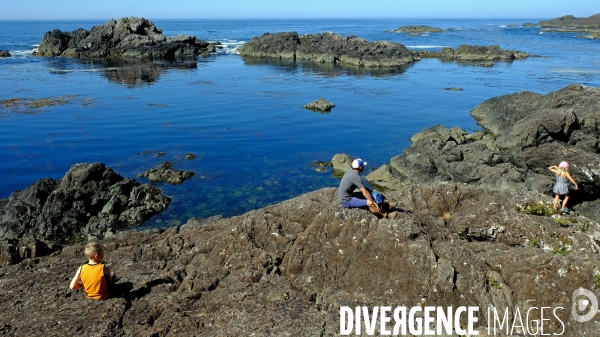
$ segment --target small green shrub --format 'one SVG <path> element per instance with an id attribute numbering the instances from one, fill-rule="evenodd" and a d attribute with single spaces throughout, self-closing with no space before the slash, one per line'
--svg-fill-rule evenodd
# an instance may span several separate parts
<path id="1" fill-rule="evenodd" d="M 596 288 L 600 288 L 600 272 L 596 272 L 595 275 L 596 284 Z"/>
<path id="2" fill-rule="evenodd" d="M 556 254 L 561 255 L 567 255 L 568 253 L 568 251 L 566 247 L 562 245 L 561 246 L 553 250 L 555 251 L 552 251 Z"/>
<path id="3" fill-rule="evenodd" d="M 529 241 L 528 243 L 530 245 L 528 246 L 535 247 L 538 245 L 538 239 L 534 237 L 532 237 Z"/>
<path id="4" fill-rule="evenodd" d="M 556 217 L 555 222 L 561 226 L 559 227 L 564 227 L 564 228 L 568 227 L 572 224 L 571 221 L 557 218 Z"/>
<path id="5" fill-rule="evenodd" d="M 500 289 L 501 287 L 501 286 L 498 281 L 497 281 L 492 278 L 488 278 L 488 281 L 489 285 L 496 289 Z"/>
<path id="6" fill-rule="evenodd" d="M 540 202 L 527 202 L 525 205 L 521 206 L 516 206 L 515 210 L 520 213 L 532 215 L 544 216 L 548 216 L 548 217 L 552 215 L 552 209 L 549 207 Z"/>
<path id="7" fill-rule="evenodd" d="M 556 238 L 557 238 L 557 233 L 556 232 L 552 232 L 550 235 L 551 237 Z"/>
<path id="8" fill-rule="evenodd" d="M 581 232 L 585 232 L 588 229 L 589 225 L 585 223 L 582 223 L 579 228 L 580 228 Z"/>

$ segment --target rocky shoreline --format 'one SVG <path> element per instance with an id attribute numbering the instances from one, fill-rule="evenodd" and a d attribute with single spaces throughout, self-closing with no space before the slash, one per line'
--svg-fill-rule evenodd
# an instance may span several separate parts
<path id="1" fill-rule="evenodd" d="M 509 311 L 509 322 L 533 307 L 562 307 L 555 319 L 545 322 L 544 333 L 564 333 L 569 336 L 592 336 L 598 331 L 598 318 L 582 324 L 571 317 L 571 294 L 579 287 L 595 290 L 599 285 L 600 216 L 583 206 L 598 201 L 600 156 L 597 106 L 600 101 L 600 89 L 573 84 L 548 95 L 524 92 L 489 99 L 471 111 L 484 130 L 469 134 L 460 128 L 432 127 L 413 135 L 411 146 L 365 178 L 373 184 L 387 189 L 387 199 L 399 202 L 397 219 L 379 219 L 364 210 L 342 208 L 337 201 L 337 188 L 326 188 L 231 218 L 191 219 L 184 225 L 161 230 L 119 232 L 112 224 L 138 223 L 167 205 L 169 200 L 152 187 L 119 176 L 102 164 L 77 164 L 59 181 L 44 179 L 0 202 L 0 285 L 0 309 L 11 314 L 0 316 L 0 332 L 9 335 L 172 335 L 339 336 L 340 306 L 479 306 L 477 329 L 485 336 L 487 306 Z M 102 241 L 123 294 L 103 302 L 87 301 L 81 293 L 67 289 L 69 278 L 83 261 L 83 243 L 66 243 L 67 233 L 80 233 Z M 575 211 L 568 215 L 551 215 L 551 175 L 546 168 L 562 159 L 573 163 L 571 172 L 582 190 L 572 198 Z M 339 154 L 331 161 L 335 171 L 346 171 L 352 158 Z"/>

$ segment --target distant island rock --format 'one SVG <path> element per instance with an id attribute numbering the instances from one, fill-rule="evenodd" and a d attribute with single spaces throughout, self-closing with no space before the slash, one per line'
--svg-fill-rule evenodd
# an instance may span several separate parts
<path id="1" fill-rule="evenodd" d="M 9 57 L 11 57 L 11 55 L 8 50 L 0 50 L 0 58 Z"/>
<path id="2" fill-rule="evenodd" d="M 162 30 L 158 28 L 151 22 L 143 18 L 127 17 L 116 21 L 112 19 L 103 25 L 95 26 L 89 31 L 81 28 L 71 32 L 63 32 L 57 29 L 45 33 L 37 51 L 33 55 L 42 56 L 59 56 L 81 58 L 127 57 L 136 58 L 167 59 L 197 55 L 206 56 L 216 49 L 215 45 L 202 40 L 197 40 L 195 36 L 180 35 L 173 37 L 162 36 Z"/>
<path id="3" fill-rule="evenodd" d="M 388 31 L 388 32 L 409 33 L 437 33 L 442 32 L 445 30 L 439 28 L 421 25 L 416 26 L 412 26 L 408 25 L 410 26 L 404 26 L 397 28 L 398 29 Z"/>
<path id="4" fill-rule="evenodd" d="M 489 61 L 506 60 L 523 59 L 529 56 L 527 53 L 519 51 L 509 50 L 502 50 L 498 45 L 484 46 L 480 46 L 462 45 L 455 49 L 449 48 L 442 48 L 439 52 L 425 51 L 415 51 L 416 55 L 423 58 L 433 58 L 448 59 L 464 61 Z M 490 66 L 492 64 L 481 64 L 481 65 Z"/>
<path id="5" fill-rule="evenodd" d="M 600 28 L 600 12 L 587 18 L 578 18 L 572 15 L 568 15 L 553 19 L 538 22 L 537 25 L 543 27 L 581 27 L 596 28 Z"/>
<path id="6" fill-rule="evenodd" d="M 329 32 L 317 34 L 298 36 L 297 32 L 283 32 L 274 34 L 266 33 L 259 37 L 254 37 L 248 42 L 240 46 L 237 50 L 241 56 L 250 57 L 283 59 L 308 60 L 320 63 L 337 63 L 365 67 L 393 67 L 405 65 L 419 59 L 402 44 L 386 41 L 370 42 L 352 35 L 345 37 L 335 33 Z"/>
<path id="7" fill-rule="evenodd" d="M 553 19 L 538 22 L 536 26 L 545 27 L 549 27 L 542 30 L 545 32 L 581 32 L 588 33 L 577 37 L 584 38 L 600 39 L 600 13 L 599 13 L 586 18 L 577 18 L 572 15 L 568 15 Z"/>

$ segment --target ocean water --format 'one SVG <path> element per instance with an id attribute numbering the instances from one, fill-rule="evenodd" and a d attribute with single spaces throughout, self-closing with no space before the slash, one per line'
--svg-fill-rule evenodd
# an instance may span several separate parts
<path id="1" fill-rule="evenodd" d="M 148 222 L 145 227 L 177 225 L 192 217 L 206 217 L 219 214 L 233 216 L 327 186 L 337 186 L 338 180 L 328 171 L 319 173 L 310 165 L 316 161 L 329 161 L 338 152 L 365 159 L 370 169 L 375 169 L 406 148 L 412 135 L 433 125 L 458 126 L 470 132 L 481 129 L 470 116 L 470 111 L 486 99 L 525 90 L 546 94 L 573 83 L 600 87 L 600 40 L 581 39 L 574 33 L 542 33 L 538 27 L 522 27 L 522 23 L 539 21 L 545 18 L 526 20 L 152 20 L 166 35 L 189 34 L 208 41 L 220 41 L 224 47 L 218 55 L 181 62 L 155 62 L 141 66 L 130 62 L 33 57 L 32 53 L 45 32 L 56 28 L 66 31 L 90 27 L 108 21 L 0 21 L 0 49 L 8 49 L 13 57 L 0 60 L 0 100 L 19 98 L 28 99 L 63 98 L 69 103 L 37 109 L 0 109 L 0 198 L 7 198 L 15 189 L 23 189 L 43 177 L 61 178 L 74 163 L 102 161 L 123 176 L 134 177 L 166 160 L 174 162 L 174 168 L 194 171 L 197 175 L 180 185 L 154 184 L 173 199 L 171 207 Z M 299 62 L 245 59 L 236 54 L 235 48 L 255 36 L 285 31 L 309 34 L 330 31 L 345 35 L 355 35 L 371 41 L 388 40 L 401 43 L 413 50 L 432 50 L 464 44 L 497 45 L 504 49 L 520 50 L 537 56 L 511 62 L 496 62 L 492 68 L 427 58 L 400 69 L 374 70 Z M 420 24 L 453 29 L 442 33 L 416 36 L 385 32 L 400 26 Z M 337 105 L 329 114 L 319 114 L 302 107 L 321 96 Z M 186 153 L 197 155 L 194 160 L 185 160 Z M 447 91 L 447 87 L 461 87 L 463 91 Z"/>

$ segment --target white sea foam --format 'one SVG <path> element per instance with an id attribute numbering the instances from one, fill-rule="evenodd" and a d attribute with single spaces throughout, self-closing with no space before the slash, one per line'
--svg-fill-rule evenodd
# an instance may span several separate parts
<path id="1" fill-rule="evenodd" d="M 557 73 L 578 74 L 600 74 L 600 70 L 594 69 L 573 68 L 556 68 L 551 70 L 552 72 Z"/>
<path id="2" fill-rule="evenodd" d="M 507 28 L 509 26 L 505 25 L 500 25 L 499 27 L 503 28 Z"/>
<path id="3" fill-rule="evenodd" d="M 217 49 L 218 54 L 238 54 L 237 49 L 240 46 L 246 42 L 246 41 L 231 40 L 225 39 L 223 40 L 219 40 L 220 44 L 221 42 L 222 49 Z"/>
<path id="4" fill-rule="evenodd" d="M 37 51 L 37 49 L 32 49 L 30 50 L 9 50 L 9 53 L 14 57 L 24 57 L 32 55 L 34 51 Z"/>

